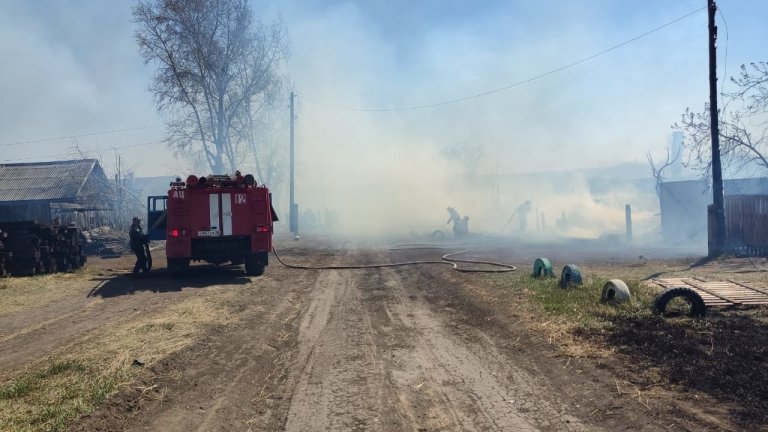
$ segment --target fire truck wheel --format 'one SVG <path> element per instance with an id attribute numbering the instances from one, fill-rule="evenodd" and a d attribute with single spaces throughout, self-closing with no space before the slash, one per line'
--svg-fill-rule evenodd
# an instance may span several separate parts
<path id="1" fill-rule="evenodd" d="M 168 258 L 167 269 L 170 275 L 175 277 L 183 275 L 187 271 L 189 267 L 190 260 L 185 258 Z"/>
<path id="2" fill-rule="evenodd" d="M 259 254 L 251 254 L 246 258 L 245 265 L 245 269 L 246 275 L 251 276 L 259 276 L 263 274 L 265 269 L 265 264 L 262 258 Z"/>

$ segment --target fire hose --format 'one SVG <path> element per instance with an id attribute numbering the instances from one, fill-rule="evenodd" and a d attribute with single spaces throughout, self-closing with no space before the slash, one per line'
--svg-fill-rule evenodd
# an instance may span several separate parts
<path id="1" fill-rule="evenodd" d="M 501 234 L 508 226 L 510 224 L 517 214 L 519 209 L 519 208 L 520 207 L 516 208 L 510 217 L 501 229 L 499 230 L 497 234 Z"/>
<path id="2" fill-rule="evenodd" d="M 441 255 L 441 261 L 433 260 L 426 260 L 399 262 L 395 263 L 379 264 L 347 265 L 311 266 L 291 264 L 285 262 L 273 246 L 272 251 L 279 262 L 284 266 L 288 268 L 307 270 L 338 270 L 388 268 L 415 265 L 449 265 L 456 271 L 466 273 L 502 273 L 516 270 L 515 266 L 503 263 L 488 261 L 451 258 L 453 256 L 468 252 L 466 249 Z M 440 249 L 445 247 L 440 246 L 406 245 L 398 245 L 390 248 L 390 250 Z M 456 263 L 465 263 L 480 264 L 498 267 L 503 267 L 500 269 L 472 269 L 460 268 Z"/>

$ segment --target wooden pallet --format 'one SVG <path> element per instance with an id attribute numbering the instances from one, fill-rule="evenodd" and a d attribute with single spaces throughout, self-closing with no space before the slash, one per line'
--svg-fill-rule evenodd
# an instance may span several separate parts
<path id="1" fill-rule="evenodd" d="M 768 305 L 768 287 L 753 283 L 732 280 L 722 281 L 714 281 L 699 277 L 692 278 L 675 278 L 653 279 L 649 280 L 653 283 L 664 288 L 679 287 L 687 287 L 697 292 L 702 298 L 708 307 L 721 307 L 747 305 Z"/>

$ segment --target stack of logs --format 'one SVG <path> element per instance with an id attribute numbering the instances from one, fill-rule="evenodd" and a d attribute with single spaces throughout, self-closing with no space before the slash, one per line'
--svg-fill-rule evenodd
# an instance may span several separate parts
<path id="1" fill-rule="evenodd" d="M 82 249 L 80 232 L 76 227 L 59 225 L 40 224 L 33 221 L 23 221 L 19 222 L 0 222 L 0 275 L 4 276 L 8 274 L 18 276 L 70 271 L 81 267 L 85 264 L 86 258 Z"/>

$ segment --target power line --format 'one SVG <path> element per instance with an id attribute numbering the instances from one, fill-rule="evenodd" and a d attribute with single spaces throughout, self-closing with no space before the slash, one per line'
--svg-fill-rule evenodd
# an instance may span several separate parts
<path id="1" fill-rule="evenodd" d="M 308 102 L 323 106 L 342 110 L 368 112 L 382 112 L 405 111 L 433 108 L 467 101 L 507 90 L 554 74 L 588 61 L 629 44 L 652 34 L 708 8 L 704 6 L 648 31 L 611 47 L 573 62 L 529 78 L 504 86 L 469 96 L 444 101 L 435 103 L 402 107 L 388 108 L 376 108 L 354 107 L 342 106 L 311 99 L 303 98 Z"/>
<path id="2" fill-rule="evenodd" d="M 69 157 L 73 156 L 77 154 L 77 152 L 73 151 L 71 152 L 58 154 L 38 156 L 28 157 L 24 158 L 6 159 L 2 159 L 2 163 L 10 162 L 14 162 L 30 160 L 46 159 L 50 158 Z"/>
<path id="3" fill-rule="evenodd" d="M 39 139 L 6 143 L 0 144 L 0 146 L 10 146 L 28 144 L 61 140 L 102 135 L 147 129 L 158 127 L 162 125 L 151 125 L 145 126 L 131 128 L 110 130 L 106 131 L 97 132 L 82 134 L 66 136 L 51 138 Z"/>
<path id="4" fill-rule="evenodd" d="M 73 150 L 66 153 L 53 154 L 49 155 L 41 155 L 29 157 L 22 158 L 8 159 L 3 159 L 2 162 L 10 162 L 30 160 L 35 160 L 53 158 L 66 157 L 79 156 L 77 150 Z M 155 141 L 114 147 L 110 147 L 110 149 L 114 148 L 120 150 L 124 149 L 155 144 L 165 143 L 165 140 L 161 140 L 159 141 Z"/>

